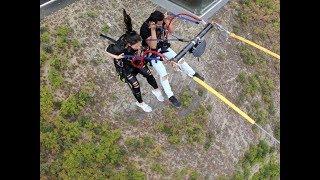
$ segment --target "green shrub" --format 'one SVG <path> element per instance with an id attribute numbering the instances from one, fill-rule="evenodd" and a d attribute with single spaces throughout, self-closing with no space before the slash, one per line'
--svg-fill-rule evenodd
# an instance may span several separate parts
<path id="1" fill-rule="evenodd" d="M 141 138 L 128 138 L 125 140 L 125 144 L 127 145 L 129 151 L 137 154 L 143 157 L 145 157 L 148 153 L 152 151 L 152 150 L 155 146 L 154 145 L 154 141 L 151 137 L 145 136 Z"/>
<path id="2" fill-rule="evenodd" d="M 55 89 L 61 86 L 62 82 L 63 82 L 63 78 L 59 71 L 54 68 L 51 68 L 49 71 L 48 80 L 49 78 L 50 83 L 53 88 L 54 89 Z"/>
<path id="3" fill-rule="evenodd" d="M 269 153 L 270 149 L 270 148 L 264 140 L 260 140 L 259 144 L 256 146 L 251 146 L 248 152 L 245 154 L 243 162 L 244 166 L 246 164 L 253 165 L 258 162 L 261 162 L 266 156 Z"/>
<path id="4" fill-rule="evenodd" d="M 59 26 L 57 29 L 56 33 L 58 37 L 63 37 L 63 38 L 68 36 L 71 31 L 71 29 L 66 25 L 61 25 L 63 26 Z"/>
<path id="5" fill-rule="evenodd" d="M 203 177 L 201 177 L 200 173 L 196 172 L 198 171 L 193 170 L 190 168 L 183 168 L 179 170 L 177 170 L 174 174 L 173 179 L 180 180 L 188 179 L 192 180 L 203 179 Z"/>
<path id="6" fill-rule="evenodd" d="M 80 91 L 80 92 L 74 95 L 71 95 L 66 101 L 62 102 L 60 112 L 62 116 L 67 117 L 77 116 L 86 104 L 92 99 L 91 95 L 86 92 Z"/>
<path id="7" fill-rule="evenodd" d="M 211 147 L 213 139 L 214 138 L 212 132 L 208 132 L 206 135 L 206 140 L 204 146 L 205 150 L 207 150 Z"/>
<path id="8" fill-rule="evenodd" d="M 44 63 L 48 60 L 48 56 L 46 52 L 42 50 L 40 52 L 40 66 L 44 65 L 42 64 Z"/>
<path id="9" fill-rule="evenodd" d="M 193 97 L 192 96 L 190 91 L 184 91 L 181 96 L 180 98 L 182 106 L 183 107 L 188 107 L 192 102 Z"/>
<path id="10" fill-rule="evenodd" d="M 52 59 L 50 65 L 56 69 L 56 70 L 60 71 L 66 68 L 67 66 L 67 60 L 65 58 L 61 57 L 56 57 Z"/>
<path id="11" fill-rule="evenodd" d="M 240 50 L 240 55 L 243 60 L 243 62 L 247 65 L 253 66 L 254 65 L 257 63 L 257 59 L 256 55 L 252 52 L 252 50 L 248 48 L 244 45 L 240 45 L 239 47 L 238 45 L 239 52 Z"/>
<path id="12" fill-rule="evenodd" d="M 50 36 L 49 32 L 43 32 L 45 33 L 41 34 L 40 41 L 41 39 L 41 43 L 49 43 L 50 41 Z"/>
<path id="13" fill-rule="evenodd" d="M 280 174 L 280 166 L 274 162 L 272 162 L 260 167 L 259 171 L 255 173 L 252 177 L 252 180 L 269 179 L 278 179 L 278 178 Z"/>
<path id="14" fill-rule="evenodd" d="M 71 42 L 72 46 L 76 49 L 78 49 L 80 47 L 80 43 L 77 39 L 73 39 Z"/>
<path id="15" fill-rule="evenodd" d="M 52 112 L 53 108 L 53 95 L 49 87 L 47 86 L 42 86 L 40 89 L 40 111 L 41 115 L 46 117 L 47 116 Z"/>
<path id="16" fill-rule="evenodd" d="M 243 84 L 244 83 L 245 83 L 246 78 L 245 71 L 244 73 L 243 71 L 239 73 L 237 77 L 237 81 Z"/>
<path id="17" fill-rule="evenodd" d="M 97 12 L 93 11 L 88 11 L 87 14 L 87 16 L 91 18 L 95 18 L 99 16 L 98 15 Z"/>
<path id="18" fill-rule="evenodd" d="M 41 147 L 45 148 L 46 150 L 53 151 L 57 151 L 59 149 L 58 140 L 59 136 L 57 132 L 53 131 L 49 132 L 40 132 L 40 141 Z"/>
<path id="19" fill-rule="evenodd" d="M 109 26 L 106 24 L 104 24 L 102 28 L 102 32 L 103 34 L 107 34 L 109 31 Z"/>
<path id="20" fill-rule="evenodd" d="M 162 175 L 166 172 L 165 167 L 166 166 L 162 166 L 164 165 L 157 163 L 155 163 L 151 165 L 151 170 L 157 173 Z"/>
<path id="21" fill-rule="evenodd" d="M 190 143 L 201 143 L 201 144 L 205 142 L 205 133 L 202 127 L 198 124 L 193 124 L 190 128 L 190 126 L 186 128 L 187 136 L 187 141 Z"/>
<path id="22" fill-rule="evenodd" d="M 56 44 L 55 45 L 60 49 L 65 49 L 67 47 L 68 43 L 67 38 L 58 37 L 56 40 Z"/>

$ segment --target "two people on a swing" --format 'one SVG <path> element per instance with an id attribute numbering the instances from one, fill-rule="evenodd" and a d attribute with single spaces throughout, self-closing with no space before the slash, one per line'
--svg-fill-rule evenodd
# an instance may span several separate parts
<path id="1" fill-rule="evenodd" d="M 204 79 L 188 65 L 183 59 L 176 63 L 171 61 L 177 54 L 170 48 L 170 44 L 166 39 L 170 33 L 173 33 L 173 26 L 170 20 L 171 17 L 168 16 L 159 11 L 154 11 L 143 24 L 140 29 L 140 35 L 132 29 L 132 25 L 131 18 L 123 8 L 124 21 L 126 28 L 126 33 L 119 38 L 116 43 L 109 45 L 106 50 L 108 55 L 113 58 L 116 69 L 120 76 L 129 86 L 133 94 L 137 101 L 136 105 L 146 112 L 151 112 L 152 108 L 144 102 L 143 102 L 140 89 L 140 85 L 136 77 L 139 73 L 146 78 L 148 82 L 153 88 L 152 92 L 160 102 L 165 100 L 160 89 L 157 84 L 157 83 L 148 66 L 153 67 L 156 72 L 160 77 L 160 82 L 169 101 L 176 107 L 180 107 L 181 103 L 177 99 L 172 91 L 169 81 L 167 71 L 161 59 L 153 54 L 150 55 L 151 59 L 148 64 L 146 63 L 141 67 L 134 66 L 128 58 L 123 55 L 130 55 L 141 56 L 145 50 L 153 50 L 162 53 L 167 60 L 176 68 L 178 68 L 184 73 L 190 76 L 195 76 L 201 79 Z"/>

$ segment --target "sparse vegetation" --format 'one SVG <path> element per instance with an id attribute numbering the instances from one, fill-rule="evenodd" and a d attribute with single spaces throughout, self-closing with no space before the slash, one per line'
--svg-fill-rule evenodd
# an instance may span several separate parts
<path id="1" fill-rule="evenodd" d="M 186 137 L 187 143 L 192 143 L 190 144 L 198 143 L 203 144 L 205 143 L 206 133 L 207 114 L 208 114 L 206 107 L 202 106 L 199 107 L 199 108 L 189 114 L 184 118 L 178 118 L 175 114 L 177 113 L 172 109 L 167 109 L 165 110 L 165 114 L 168 119 L 164 122 L 159 122 L 156 128 L 157 129 L 161 132 L 166 134 L 168 137 L 168 141 L 173 144 L 180 144 L 182 141 L 182 136 L 185 135 Z"/>
<path id="2" fill-rule="evenodd" d="M 54 68 L 51 68 L 49 71 L 48 80 L 49 78 L 50 83 L 53 88 L 54 89 L 59 88 L 61 85 L 63 81 L 63 78 L 60 72 Z"/>
<path id="3" fill-rule="evenodd" d="M 165 168 L 166 170 L 165 166 L 162 166 L 164 165 L 157 163 L 155 163 L 151 165 L 151 170 L 159 174 L 164 175 L 166 171 Z"/>
<path id="4" fill-rule="evenodd" d="M 86 13 L 88 17 L 93 18 L 99 17 L 98 16 L 98 15 L 96 11 L 91 10 Z"/>
<path id="5" fill-rule="evenodd" d="M 125 140 L 125 143 L 127 147 L 129 152 L 139 155 L 142 157 L 146 157 L 151 151 L 154 147 L 155 146 L 154 141 L 154 139 L 148 136 L 146 136 L 139 138 L 134 138 L 136 137 L 129 138 Z"/>
<path id="6" fill-rule="evenodd" d="M 271 178 L 272 179 L 279 176 L 279 163 L 275 162 L 273 157 L 274 153 L 274 149 L 269 147 L 267 143 L 265 141 L 261 140 L 257 145 L 251 145 L 249 149 L 245 154 L 243 158 L 240 162 L 241 167 L 235 173 L 232 178 L 233 179 L 241 180 L 244 179 L 267 179 Z M 251 170 L 254 165 L 259 165 L 259 169 L 257 173 L 253 174 L 252 170 Z"/>
<path id="7" fill-rule="evenodd" d="M 191 103 L 193 98 L 190 91 L 188 90 L 187 90 L 183 92 L 180 98 L 182 99 L 180 100 L 182 105 L 182 107 L 188 107 Z"/>
<path id="8" fill-rule="evenodd" d="M 107 34 L 109 32 L 109 28 L 108 24 L 104 24 L 101 31 L 102 31 L 103 34 Z"/>
<path id="9" fill-rule="evenodd" d="M 235 121 L 230 109 L 226 105 L 220 106 L 220 101 L 199 86 L 187 78 L 184 84 L 172 81 L 172 87 L 183 108 L 172 108 L 166 97 L 165 102 L 157 102 L 150 92 L 150 88 L 145 79 L 141 80 L 143 98 L 154 110 L 150 113 L 142 113 L 135 110 L 130 90 L 123 84 L 116 82 L 112 61 L 107 59 L 103 51 L 108 42 L 93 38 L 93 33 L 100 32 L 107 34 L 114 30 L 114 38 L 120 37 L 123 25 L 121 7 L 126 7 L 129 1 L 111 2 L 111 6 L 87 2 L 79 7 L 75 2 L 67 11 L 61 10 L 41 21 L 40 33 L 40 70 L 41 74 L 40 95 L 40 179 L 108 179 L 112 180 L 170 179 L 277 179 L 280 171 L 278 163 L 269 156 L 278 155 L 274 147 L 270 147 L 264 142 L 251 146 L 239 161 L 236 174 L 216 177 L 216 173 L 227 174 L 233 168 L 233 161 L 243 154 L 245 144 L 252 143 L 250 131 L 243 131 L 244 139 L 237 134 L 245 128 L 239 121 Z M 232 100 L 240 93 L 241 102 L 235 104 L 242 107 L 260 124 L 269 123 L 276 138 L 280 139 L 280 121 L 278 117 L 278 102 L 273 100 L 277 95 L 274 91 L 278 88 L 273 76 L 280 66 L 270 61 L 269 56 L 247 45 L 230 40 L 225 44 L 215 33 L 209 39 L 216 43 L 213 49 L 207 40 L 210 49 L 218 52 L 217 56 L 211 58 L 212 53 L 205 53 L 203 60 L 209 58 L 210 62 L 197 63 L 191 66 L 202 73 L 208 83 Z M 246 0 L 229 2 L 237 5 L 238 15 L 240 23 L 236 23 L 232 17 L 234 11 L 224 11 L 221 24 L 234 28 L 232 32 L 249 39 L 279 54 L 278 32 L 280 22 L 276 0 L 262 0 L 254 1 Z M 231 79 L 238 70 L 242 70 L 237 79 L 239 87 L 225 82 L 226 78 Z M 143 12 L 137 14 L 132 6 L 128 11 L 134 20 L 136 15 L 142 18 L 148 16 Z M 197 28 L 190 28 L 188 34 L 181 34 L 182 37 L 191 38 Z M 239 43 L 241 59 L 232 47 Z M 139 28 L 140 21 L 134 21 L 134 29 Z M 177 29 L 184 29 L 186 23 L 178 24 Z M 209 162 L 199 162 L 200 158 Z M 177 50 L 174 44 L 172 41 L 173 49 Z M 228 154 L 233 156 L 224 159 Z M 168 67 L 168 73 L 172 72 Z M 191 81 L 191 87 L 187 85 Z M 235 138 L 230 137 L 231 133 Z"/>
<path id="10" fill-rule="evenodd" d="M 183 168 L 179 170 L 177 170 L 174 174 L 173 179 L 181 180 L 186 179 L 195 180 L 199 179 L 203 179 L 203 177 L 196 171 L 192 169 L 187 167 L 188 168 Z"/>

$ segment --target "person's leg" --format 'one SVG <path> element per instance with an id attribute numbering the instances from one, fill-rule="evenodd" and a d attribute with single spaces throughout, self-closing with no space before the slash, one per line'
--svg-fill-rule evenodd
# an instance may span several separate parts
<path id="1" fill-rule="evenodd" d="M 139 68 L 139 73 L 143 75 L 147 80 L 150 85 L 155 89 L 153 90 L 152 91 L 152 92 L 160 102 L 164 101 L 164 97 L 162 95 L 161 91 L 158 87 L 157 83 L 154 77 L 151 73 L 150 69 L 145 65 L 146 66 L 143 66 L 140 70 Z"/>
<path id="2" fill-rule="evenodd" d="M 168 76 L 168 74 L 165 67 L 162 62 L 163 61 L 158 60 L 156 63 L 155 60 L 151 60 L 152 67 L 153 67 L 160 77 L 160 82 L 165 92 L 165 93 L 167 96 L 169 98 L 174 95 L 171 89 L 171 87 L 169 83 Z"/>
<path id="3" fill-rule="evenodd" d="M 181 106 L 181 103 L 177 100 L 172 91 L 169 82 L 168 78 L 168 74 L 165 67 L 162 62 L 163 61 L 158 60 L 156 63 L 155 60 L 151 60 L 151 63 L 153 67 L 159 75 L 160 77 L 160 82 L 165 92 L 165 93 L 169 99 L 169 100 L 174 106 L 179 107 Z"/>
<path id="4" fill-rule="evenodd" d="M 143 102 L 141 94 L 139 82 L 138 82 L 136 77 L 132 74 L 127 74 L 126 76 L 126 80 L 130 88 L 131 89 L 134 96 L 139 103 L 142 103 Z"/>
<path id="5" fill-rule="evenodd" d="M 192 77 L 196 72 L 189 66 L 187 62 L 185 62 L 183 58 L 179 61 L 178 65 L 179 67 L 182 71 L 183 72 Z M 164 53 L 163 53 L 165 57 L 169 60 L 172 60 L 177 54 L 170 48 L 167 49 L 168 52 Z"/>
<path id="6" fill-rule="evenodd" d="M 150 69 L 145 65 L 146 66 L 143 66 L 140 70 L 139 68 L 139 73 L 143 75 L 147 80 L 150 85 L 155 89 L 158 89 L 158 86 L 156 81 L 154 77 L 151 73 Z"/>
<path id="7" fill-rule="evenodd" d="M 143 102 L 141 94 L 140 87 L 139 83 L 137 79 L 134 75 L 134 74 L 129 73 L 125 75 L 126 81 L 132 91 L 134 96 L 138 102 L 136 102 L 136 105 L 143 109 L 146 112 L 151 112 L 152 110 L 152 108 Z"/>

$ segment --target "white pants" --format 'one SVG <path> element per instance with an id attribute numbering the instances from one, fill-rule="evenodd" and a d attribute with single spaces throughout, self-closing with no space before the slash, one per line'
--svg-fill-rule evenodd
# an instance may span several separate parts
<path id="1" fill-rule="evenodd" d="M 168 74 L 164 65 L 162 61 L 151 60 L 151 63 L 153 67 L 160 77 L 160 82 L 168 98 L 171 98 L 169 97 L 173 96 L 173 91 L 172 93 L 171 87 L 169 83 L 168 76 L 167 77 Z M 178 64 L 179 67 L 182 71 L 183 72 L 190 76 L 192 76 L 196 73 L 195 72 L 183 59 L 181 59 Z M 164 53 L 164 55 L 167 59 L 172 60 L 176 55 L 176 54 L 171 48 L 167 48 L 168 52 Z"/>

